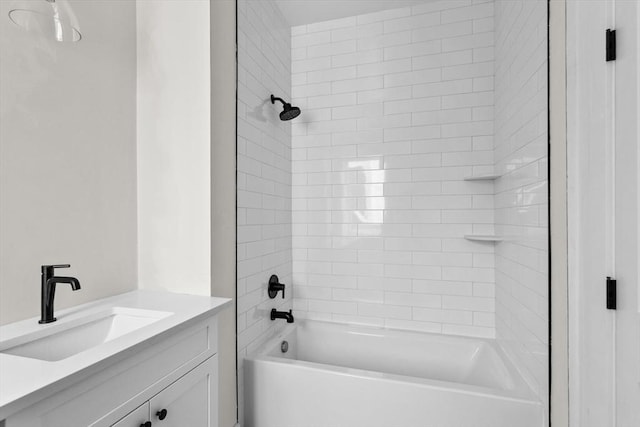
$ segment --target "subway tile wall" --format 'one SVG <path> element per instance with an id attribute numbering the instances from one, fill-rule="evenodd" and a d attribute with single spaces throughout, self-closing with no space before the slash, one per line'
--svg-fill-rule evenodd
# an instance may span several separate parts
<path id="1" fill-rule="evenodd" d="M 525 377 L 538 392 L 541 399 L 546 402 L 548 394 L 548 267 L 548 145 L 547 2 L 543 0 L 496 1 L 496 20 L 495 155 L 497 171 L 502 176 L 495 183 L 495 211 L 497 232 L 507 239 L 496 247 L 496 323 L 497 337 L 515 360 Z"/>
<path id="2" fill-rule="evenodd" d="M 465 241 L 464 234 L 494 234 L 494 185 L 492 181 L 464 181 L 467 176 L 494 173 L 494 2 L 473 0 L 442 1 L 292 28 L 292 92 L 294 101 L 304 112 L 292 125 L 292 175 L 294 312 L 300 317 L 465 335 L 494 337 L 494 244 Z"/>
<path id="3" fill-rule="evenodd" d="M 282 109 L 280 104 L 273 106 L 270 101 L 271 93 L 288 100 L 291 95 L 291 45 L 290 28 L 273 0 L 238 0 L 238 78 L 237 191 L 237 329 L 239 404 L 241 424 L 243 417 L 243 363 L 245 356 L 285 326 L 284 321 L 272 322 L 268 316 L 271 309 L 287 310 L 291 308 L 291 286 L 286 289 L 286 298 L 268 299 L 267 284 L 270 274 L 277 274 L 283 284 L 292 284 L 291 234 L 291 123 L 280 121 L 278 115 Z"/>

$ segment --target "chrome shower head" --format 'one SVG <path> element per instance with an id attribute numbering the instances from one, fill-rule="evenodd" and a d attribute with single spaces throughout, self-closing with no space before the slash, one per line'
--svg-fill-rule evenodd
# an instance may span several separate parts
<path id="1" fill-rule="evenodd" d="M 278 115 L 282 121 L 288 121 L 293 119 L 299 116 L 301 112 L 300 108 L 293 106 L 289 103 L 287 103 L 282 99 L 271 95 L 271 100 L 272 104 L 275 104 L 275 101 L 280 101 L 283 105 L 283 111 Z"/>

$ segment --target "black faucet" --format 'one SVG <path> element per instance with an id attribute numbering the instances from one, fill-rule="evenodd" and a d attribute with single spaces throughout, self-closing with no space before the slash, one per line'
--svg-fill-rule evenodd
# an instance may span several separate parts
<path id="1" fill-rule="evenodd" d="M 41 266 L 41 317 L 40 324 L 44 324 L 53 322 L 57 320 L 54 316 L 54 300 L 57 283 L 65 283 L 70 284 L 73 291 L 81 289 L 80 283 L 75 277 L 70 277 L 54 276 L 55 268 L 68 268 L 71 266 L 67 264 L 65 265 L 45 265 Z"/>
<path id="2" fill-rule="evenodd" d="M 289 312 L 277 311 L 275 308 L 271 310 L 271 317 L 270 317 L 272 321 L 278 318 L 282 319 L 286 319 L 287 323 L 294 323 L 294 318 L 292 314 L 292 310 L 289 310 Z"/>

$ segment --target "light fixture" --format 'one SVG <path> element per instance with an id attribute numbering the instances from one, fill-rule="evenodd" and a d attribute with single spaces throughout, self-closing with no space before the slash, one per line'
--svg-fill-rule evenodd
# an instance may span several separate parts
<path id="1" fill-rule="evenodd" d="M 20 27 L 27 31 L 41 35 L 59 42 L 75 42 L 80 41 L 82 37 L 77 19 L 70 4 L 65 0 L 21 0 L 13 3 L 8 15 L 11 21 Z"/>

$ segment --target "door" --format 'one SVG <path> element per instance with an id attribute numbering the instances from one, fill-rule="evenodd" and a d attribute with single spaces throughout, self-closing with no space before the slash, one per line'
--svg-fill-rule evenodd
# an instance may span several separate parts
<path id="1" fill-rule="evenodd" d="M 165 389 L 150 400 L 151 421 L 154 427 L 215 427 L 217 423 L 217 356 L 213 356 Z"/>
<path id="2" fill-rule="evenodd" d="M 615 0 L 614 5 L 618 56 L 612 65 L 615 69 L 614 90 L 615 98 L 614 127 L 615 137 L 615 277 L 618 282 L 618 305 L 615 315 L 615 365 L 616 391 L 615 398 L 616 410 L 615 419 L 619 427 L 640 427 L 640 294 L 639 290 L 640 242 L 640 229 L 638 225 L 640 213 L 640 45 L 640 2 L 636 0 Z"/>
<path id="3" fill-rule="evenodd" d="M 144 426 L 149 420 L 149 403 L 147 402 L 142 405 L 123 418 L 119 421 L 115 423 L 112 427 L 137 427 Z"/>
<path id="4" fill-rule="evenodd" d="M 572 427 L 640 427 L 640 299 L 638 270 L 640 263 L 640 229 L 638 225 L 640 213 L 640 135 L 638 127 L 640 120 L 640 3 L 636 0 L 567 0 L 568 167 L 569 175 L 569 293 L 570 421 Z M 617 309 L 606 309 L 606 276 L 617 279 Z M 605 32 L 607 28 L 616 30 L 616 60 L 605 61 Z"/>

